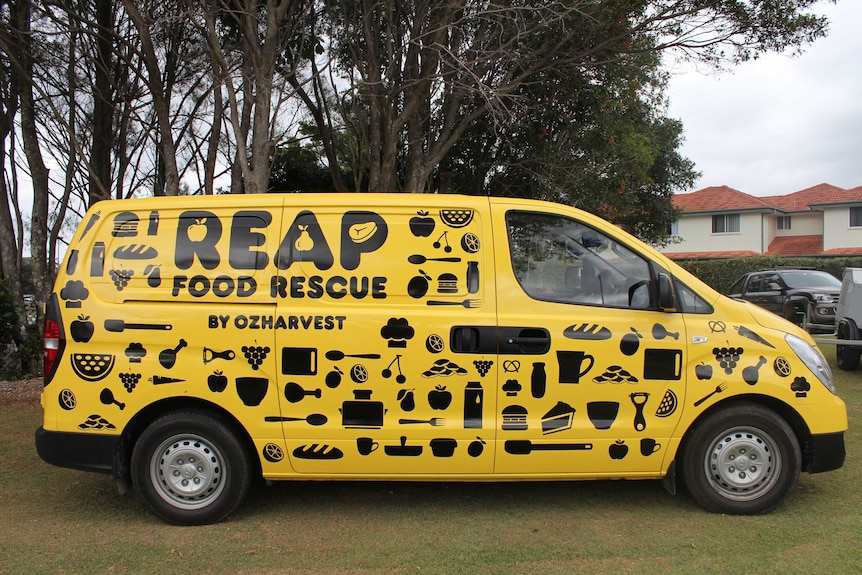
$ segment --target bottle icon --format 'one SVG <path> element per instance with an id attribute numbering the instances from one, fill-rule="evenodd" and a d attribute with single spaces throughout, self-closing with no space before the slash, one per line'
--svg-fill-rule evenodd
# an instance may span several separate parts
<path id="1" fill-rule="evenodd" d="M 147 235 L 151 236 L 155 236 L 158 232 L 159 222 L 159 212 L 156 210 L 152 210 L 149 216 L 149 220 L 148 229 Z"/>
<path id="2" fill-rule="evenodd" d="M 90 277 L 102 277 L 104 272 L 104 264 L 106 247 L 104 242 L 99 241 L 94 244 L 91 252 L 90 273 Z"/>
<path id="3" fill-rule="evenodd" d="M 482 429 L 483 389 L 480 382 L 470 382 L 466 385 L 464 396 L 465 400 L 464 407 L 464 429 L 474 428 Z"/>
<path id="4" fill-rule="evenodd" d="M 531 392 L 533 397 L 538 399 L 544 397 L 546 389 L 546 381 L 545 362 L 533 362 L 533 368 L 531 376 Z"/>

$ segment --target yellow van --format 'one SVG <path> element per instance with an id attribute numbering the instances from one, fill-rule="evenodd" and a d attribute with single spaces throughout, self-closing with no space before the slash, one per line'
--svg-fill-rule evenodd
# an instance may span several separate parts
<path id="1" fill-rule="evenodd" d="M 422 194 L 273 194 L 113 201 L 93 205 L 72 239 L 46 313 L 44 420 L 35 437 L 39 456 L 54 465 L 113 474 L 122 488 L 131 484 L 156 516 L 179 525 L 223 520 L 241 503 L 255 477 L 281 479 L 501 480 L 662 479 L 673 493 L 678 476 L 696 500 L 712 512 L 762 514 L 778 506 L 794 488 L 800 472 L 823 472 L 843 465 L 847 410 L 835 392 L 830 368 L 808 334 L 766 310 L 722 296 L 643 243 L 597 217 L 566 206 L 529 200 Z"/>

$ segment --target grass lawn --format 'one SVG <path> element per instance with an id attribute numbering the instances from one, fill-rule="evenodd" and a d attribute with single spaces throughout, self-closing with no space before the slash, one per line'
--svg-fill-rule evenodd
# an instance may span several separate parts
<path id="1" fill-rule="evenodd" d="M 842 372 L 834 366 L 834 345 L 822 349 L 833 364 L 841 397 L 849 404 L 851 428 L 846 438 L 848 457 L 842 470 L 818 475 L 802 475 L 797 490 L 781 508 L 764 517 L 733 517 L 705 513 L 684 494 L 670 496 L 656 481 L 480 484 L 284 482 L 268 487 L 260 483 L 240 510 L 222 525 L 188 528 L 169 526 L 152 517 L 134 495 L 119 496 L 110 477 L 56 468 L 39 461 L 33 447 L 33 432 L 41 420 L 37 403 L 0 405 L 0 430 L 4 445 L 0 453 L 0 575 L 34 573 L 95 573 L 394 574 L 418 573 L 445 574 L 684 574 L 843 574 L 859 572 L 862 562 L 862 462 L 862 432 L 854 425 L 862 416 L 862 372 Z"/>

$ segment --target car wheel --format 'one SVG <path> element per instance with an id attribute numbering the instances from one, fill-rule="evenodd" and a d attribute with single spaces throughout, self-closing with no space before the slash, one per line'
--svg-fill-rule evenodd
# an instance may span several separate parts
<path id="1" fill-rule="evenodd" d="M 218 522 L 227 517 L 244 499 L 250 488 L 252 475 L 249 456 L 230 426 L 220 418 L 197 411 L 171 412 L 158 419 L 146 428 L 134 446 L 131 463 L 133 485 L 153 514 L 168 522 L 183 525 L 198 525 Z"/>
<path id="2" fill-rule="evenodd" d="M 836 358 L 838 367 L 843 370 L 852 371 L 857 369 L 859 365 L 862 352 L 859 347 L 842 345 L 838 344 L 836 347 Z M 839 323 L 837 331 L 837 340 L 859 340 L 859 332 L 853 320 L 844 317 Z"/>
<path id="3" fill-rule="evenodd" d="M 683 455 L 683 478 L 689 492 L 700 505 L 712 512 L 739 515 L 750 515 L 767 513 L 781 504 L 794 489 L 801 470 L 801 450 L 794 432 L 784 420 L 774 412 L 755 404 L 737 404 L 712 413 L 692 430 Z"/>

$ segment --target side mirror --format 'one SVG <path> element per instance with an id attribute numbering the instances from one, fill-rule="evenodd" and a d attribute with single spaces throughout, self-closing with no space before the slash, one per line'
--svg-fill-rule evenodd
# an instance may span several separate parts
<path id="1" fill-rule="evenodd" d="M 675 300 L 673 286 L 670 278 L 667 274 L 660 273 L 658 277 L 658 299 L 659 307 L 662 311 L 675 309 Z"/>

